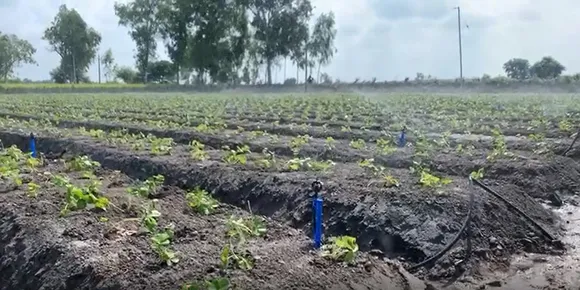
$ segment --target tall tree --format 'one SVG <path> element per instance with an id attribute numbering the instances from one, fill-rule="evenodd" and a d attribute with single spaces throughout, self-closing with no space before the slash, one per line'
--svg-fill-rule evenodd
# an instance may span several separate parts
<path id="1" fill-rule="evenodd" d="M 96 56 L 98 47 L 101 41 L 101 35 L 87 24 L 75 9 L 68 9 L 66 5 L 61 5 L 57 14 L 54 19 L 44 33 L 43 40 L 48 41 L 52 51 L 56 52 L 61 58 L 60 68 L 64 73 L 68 81 L 74 82 L 78 83 Z"/>
<path id="2" fill-rule="evenodd" d="M 563 65 L 552 57 L 550 56 L 546 56 L 536 63 L 530 68 L 531 74 L 541 79 L 547 79 L 556 78 L 560 76 L 565 69 Z"/>
<path id="3" fill-rule="evenodd" d="M 292 48 L 304 39 L 304 32 L 307 32 L 308 22 L 312 13 L 312 6 L 309 0 L 249 0 L 249 9 L 253 16 L 251 24 L 255 29 L 255 39 L 258 45 L 258 54 L 266 61 L 267 81 L 270 86 L 272 83 L 272 66 L 276 58 L 290 55 Z"/>
<path id="4" fill-rule="evenodd" d="M 161 10 L 163 10 L 163 5 L 168 1 L 160 0 L 135 0 L 125 4 L 115 2 L 114 8 L 115 13 L 119 19 L 119 24 L 130 28 L 129 34 L 136 43 L 137 51 L 135 58 L 137 67 L 144 82 L 147 82 L 147 70 L 150 60 L 156 57 L 156 53 L 157 45 L 156 41 L 159 35 L 161 22 L 159 20 Z"/>
<path id="5" fill-rule="evenodd" d="M 191 69 L 191 67 L 185 63 L 186 51 L 187 50 L 194 19 L 198 14 L 197 7 L 197 2 L 186 0 L 167 0 L 160 10 L 159 16 L 160 26 L 160 33 L 165 42 L 167 52 L 175 67 L 175 70 L 177 74 L 177 81 L 179 84 L 180 78 L 179 71 L 183 68 Z"/>
<path id="6" fill-rule="evenodd" d="M 518 58 L 514 58 L 507 61 L 503 66 L 504 71 L 509 78 L 520 80 L 524 80 L 530 78 L 530 62 L 526 59 Z"/>
<path id="7" fill-rule="evenodd" d="M 112 52 L 113 51 L 109 48 L 102 56 L 102 63 L 104 68 L 104 72 L 105 80 L 108 82 L 114 78 L 114 74 L 115 70 L 116 67 L 114 58 Z"/>
<path id="8" fill-rule="evenodd" d="M 37 50 L 27 41 L 19 38 L 13 34 L 8 35 L 0 33 L 0 78 L 3 78 L 5 82 L 12 76 L 15 68 L 22 64 L 36 64 L 35 59 L 34 61 L 33 56 Z"/>
<path id="9" fill-rule="evenodd" d="M 315 53 L 314 55 L 318 64 L 317 79 L 320 83 L 320 70 L 321 66 L 329 64 L 336 50 L 334 43 L 337 31 L 335 27 L 335 22 L 334 13 L 331 12 L 327 14 L 321 14 L 317 19 L 312 33 L 311 42 L 312 49 Z"/>

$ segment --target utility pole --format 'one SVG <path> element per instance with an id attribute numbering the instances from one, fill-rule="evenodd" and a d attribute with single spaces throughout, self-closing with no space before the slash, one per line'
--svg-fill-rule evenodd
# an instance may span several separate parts
<path id="1" fill-rule="evenodd" d="M 75 55 L 73 51 L 72 57 L 72 61 L 73 75 L 73 83 L 78 83 L 78 81 L 76 69 Z"/>
<path id="2" fill-rule="evenodd" d="M 100 85 L 101 82 L 101 57 L 99 53 L 97 60 L 98 62 L 98 81 Z"/>
<path id="3" fill-rule="evenodd" d="M 463 83 L 463 62 L 462 47 L 462 43 L 461 24 L 461 11 L 459 5 L 458 7 L 453 8 L 457 10 L 458 31 L 459 51 L 459 59 L 460 75 L 460 79 Z"/>
<path id="4" fill-rule="evenodd" d="M 308 44 L 307 44 L 305 52 L 305 85 L 304 90 L 305 88 L 305 93 L 307 92 L 308 82 Z"/>

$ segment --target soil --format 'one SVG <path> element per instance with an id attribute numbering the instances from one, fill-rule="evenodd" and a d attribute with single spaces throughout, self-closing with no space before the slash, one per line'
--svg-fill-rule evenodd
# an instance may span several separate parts
<path id="1" fill-rule="evenodd" d="M 247 249 L 257 259 L 253 271 L 221 270 L 219 266 L 219 255 L 225 243 L 225 221 L 230 215 L 247 216 L 247 212 L 222 203 L 215 215 L 203 216 L 193 213 L 186 203 L 184 190 L 173 186 L 163 186 L 156 195 L 157 207 L 162 214 L 160 221 L 161 225 L 175 224 L 175 236 L 172 248 L 179 254 L 180 262 L 172 266 L 165 265 L 154 253 L 148 243 L 149 237 L 139 226 L 139 206 L 150 201 L 126 193 L 126 188 L 135 182 L 121 173 L 103 169 L 97 170 L 96 175 L 102 180 L 102 192 L 113 204 L 106 213 L 95 209 L 75 211 L 59 219 L 59 212 L 64 200 L 64 192 L 47 181 L 46 172 L 68 175 L 74 184 L 86 183 L 78 173 L 66 172 L 62 161 L 53 161 L 47 158 L 44 167 L 24 175 L 25 182 L 32 181 L 42 186 L 36 198 L 28 197 L 24 190 L 12 188 L 8 181 L 0 182 L 0 247 L 0 289 L 178 289 L 185 283 L 227 275 L 235 289 L 426 289 L 426 285 L 403 270 L 399 264 L 365 254 L 359 256 L 354 267 L 329 261 L 310 250 L 310 240 L 301 232 L 267 219 L 268 235 L 251 241 Z M 114 154 L 109 157 L 127 159 L 126 155 Z M 6 144 L 16 138 L 2 138 Z"/>
<path id="2" fill-rule="evenodd" d="M 420 189 L 410 175 L 401 177 L 402 186 L 396 189 L 370 185 L 358 185 L 350 181 L 348 176 L 321 177 L 326 184 L 325 199 L 325 235 L 349 234 L 357 237 L 361 249 L 400 260 L 409 265 L 420 262 L 438 252 L 458 234 L 468 209 L 468 194 L 476 190 L 475 207 L 472 221 L 469 227 L 473 232 L 470 252 L 466 239 L 462 239 L 452 250 L 435 264 L 421 269 L 416 275 L 433 280 L 453 279 L 485 261 L 490 269 L 507 269 L 512 254 L 523 251 L 545 253 L 558 252 L 561 248 L 558 244 L 554 244 L 503 202 L 471 186 L 466 179 L 454 178 L 453 186 L 444 192 Z M 155 174 L 164 174 L 168 184 L 182 188 L 201 186 L 211 191 L 223 202 L 245 208 L 249 200 L 253 211 L 287 223 L 296 228 L 308 230 L 310 219 L 309 191 L 310 183 L 318 176 L 312 173 L 287 173 L 259 172 L 243 167 L 235 167 L 213 160 L 202 163 L 194 163 L 180 156 L 151 157 L 144 152 L 133 152 L 96 143 L 88 138 L 62 139 L 40 133 L 37 147 L 44 152 L 60 152 L 63 148 L 78 154 L 87 154 L 108 168 L 120 170 L 134 178 L 145 178 Z M 559 237 L 558 217 L 535 201 L 526 189 L 511 185 L 514 181 L 497 178 L 508 172 L 516 178 L 518 173 L 527 176 L 528 172 L 550 172 L 547 168 L 553 168 L 553 176 L 567 176 L 573 179 L 574 168 L 567 168 L 565 162 L 548 163 L 536 162 L 523 169 L 513 165 L 503 172 L 499 171 L 512 162 L 497 162 L 487 174 L 491 179 L 485 181 L 554 235 Z M 23 148 L 27 145 L 27 136 L 20 133 L 1 133 L 0 138 L 7 144 L 17 144 Z M 444 167 L 461 168 L 466 159 L 452 159 L 448 153 Z M 543 181 L 536 173 L 538 185 Z"/>

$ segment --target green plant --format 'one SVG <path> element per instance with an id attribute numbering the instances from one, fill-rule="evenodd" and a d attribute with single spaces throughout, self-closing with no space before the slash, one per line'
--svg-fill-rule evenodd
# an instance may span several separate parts
<path id="1" fill-rule="evenodd" d="M 388 139 L 379 138 L 378 140 L 377 138 L 376 145 L 378 150 L 380 154 L 384 155 L 388 155 L 396 151 L 397 150 L 395 146 L 394 142 Z"/>
<path id="2" fill-rule="evenodd" d="M 229 149 L 229 147 L 226 147 L 226 153 L 224 157 L 223 156 L 223 161 L 229 164 L 241 164 L 243 165 L 247 163 L 247 156 L 250 152 L 249 146 L 245 145 L 243 146 L 239 146 L 234 150 Z"/>
<path id="3" fill-rule="evenodd" d="M 40 185 L 37 184 L 31 181 L 32 182 L 27 183 L 27 193 L 28 197 L 35 198 L 37 197 L 39 188 L 40 188 Z"/>
<path id="4" fill-rule="evenodd" d="M 216 208 L 218 208 L 219 204 L 207 191 L 203 190 L 197 187 L 193 191 L 187 192 L 186 197 L 189 206 L 197 212 L 204 215 L 208 215 L 214 212 Z"/>
<path id="5" fill-rule="evenodd" d="M 260 217 L 252 215 L 253 216 L 236 218 L 235 216 L 231 216 L 226 222 L 226 226 L 227 230 L 226 233 L 227 237 L 235 239 L 239 241 L 244 241 L 252 237 L 256 237 L 263 236 L 267 231 L 264 219 Z"/>
<path id="6" fill-rule="evenodd" d="M 224 277 L 219 277 L 217 278 L 210 279 L 202 282 L 191 283 L 185 284 L 181 287 L 181 290 L 226 290 L 230 289 L 230 280 Z"/>
<path id="7" fill-rule="evenodd" d="M 232 267 L 232 261 L 236 267 L 243 270 L 251 270 L 254 266 L 255 260 L 250 253 L 244 250 L 241 244 L 234 244 L 230 242 L 225 245 L 222 250 L 220 256 L 220 260 L 222 269 L 227 269 Z"/>
<path id="8" fill-rule="evenodd" d="M 349 264 L 354 264 L 359 248 L 355 237 L 347 236 L 341 236 L 337 237 L 333 237 L 329 238 L 330 244 L 323 245 L 323 250 L 322 255 L 333 260 L 343 261 Z"/>
<path id="9" fill-rule="evenodd" d="M 152 200 L 147 206 L 142 208 L 141 223 L 144 227 L 149 233 L 154 233 L 157 231 L 158 223 L 158 218 L 161 217 L 161 213 L 156 209 L 156 200 Z"/>
<path id="10" fill-rule="evenodd" d="M 383 177 L 382 177 L 385 183 L 384 184 L 385 187 L 399 187 L 400 185 L 400 184 L 399 180 L 392 176 L 387 174 L 384 174 Z"/>
<path id="11" fill-rule="evenodd" d="M 151 154 L 156 155 L 170 155 L 173 148 L 174 142 L 172 138 L 158 138 L 154 136 L 150 135 L 148 136 L 147 137 L 151 145 Z"/>
<path id="12" fill-rule="evenodd" d="M 448 178 L 439 177 L 431 174 L 429 169 L 425 167 L 419 162 L 413 162 L 413 166 L 410 169 L 411 173 L 419 175 L 419 184 L 425 187 L 433 188 L 434 187 L 440 187 L 440 186 L 449 184 L 453 181 Z"/>
<path id="13" fill-rule="evenodd" d="M 360 150 L 365 148 L 366 146 L 366 144 L 364 140 L 362 139 L 356 139 L 358 140 L 354 140 L 349 143 L 349 146 L 354 149 Z"/>
<path id="14" fill-rule="evenodd" d="M 269 148 L 264 148 L 263 151 L 264 158 L 259 159 L 255 161 L 258 166 L 265 168 L 270 168 L 275 167 L 277 163 L 275 155 L 275 153 L 269 150 L 267 149 Z"/>
<path id="15" fill-rule="evenodd" d="M 158 257 L 163 261 L 169 266 L 170 266 L 179 262 L 179 258 L 177 257 L 177 253 L 170 249 L 170 247 L 174 234 L 172 226 L 168 226 L 163 231 L 155 232 L 151 238 L 151 245 L 155 253 L 157 253 Z"/>
<path id="16" fill-rule="evenodd" d="M 302 136 L 293 137 L 290 141 L 290 147 L 292 151 L 295 156 L 298 155 L 302 147 L 306 144 L 307 144 L 310 138 L 310 136 L 306 135 L 300 135 Z"/>
<path id="17" fill-rule="evenodd" d="M 325 146 L 324 144 L 325 149 L 330 151 L 331 150 L 335 149 L 335 143 L 336 143 L 335 139 L 331 137 L 327 137 L 325 140 Z"/>
<path id="18" fill-rule="evenodd" d="M 470 177 L 473 179 L 479 180 L 483 179 L 484 175 L 484 168 L 481 168 L 476 171 L 474 171 L 470 173 Z"/>
<path id="19" fill-rule="evenodd" d="M 94 180 L 87 186 L 77 186 L 70 183 L 63 179 L 58 179 L 53 182 L 56 184 L 63 184 L 66 190 L 65 197 L 65 204 L 59 215 L 64 216 L 70 212 L 85 209 L 90 205 L 101 210 L 106 210 L 110 203 L 108 199 L 99 193 L 97 188 L 100 184 L 99 180 Z"/>
<path id="20" fill-rule="evenodd" d="M 566 119 L 559 121 L 558 126 L 559 130 L 565 133 L 569 133 L 573 131 L 573 126 L 571 122 L 568 120 Z"/>
<path id="21" fill-rule="evenodd" d="M 127 188 L 127 192 L 133 195 L 147 198 L 148 197 L 156 193 L 156 191 L 164 182 L 166 178 L 162 175 L 156 175 L 146 179 L 145 181 L 137 185 Z"/>
<path id="22" fill-rule="evenodd" d="M 205 145 L 196 140 L 192 140 L 190 144 L 190 152 L 192 159 L 196 160 L 201 161 L 207 160 L 209 157 L 209 153 L 204 150 L 205 146 Z"/>
<path id="23" fill-rule="evenodd" d="M 493 149 L 491 153 L 487 156 L 487 160 L 492 161 L 496 159 L 507 155 L 507 146 L 505 141 L 505 137 L 504 137 L 499 129 L 495 128 L 492 131 L 492 135 L 493 135 L 492 139 Z"/>

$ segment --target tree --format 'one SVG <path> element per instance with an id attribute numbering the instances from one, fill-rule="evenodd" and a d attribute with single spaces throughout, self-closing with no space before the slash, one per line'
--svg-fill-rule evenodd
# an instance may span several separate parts
<path id="1" fill-rule="evenodd" d="M 513 79 L 522 80 L 528 79 L 530 76 L 530 64 L 528 60 L 520 58 L 514 58 L 507 61 L 503 66 L 503 68 L 508 77 Z"/>
<path id="2" fill-rule="evenodd" d="M 56 83 L 62 84 L 67 83 L 71 83 L 72 79 L 69 78 L 70 72 L 66 72 L 68 71 L 61 65 L 60 65 L 49 72 L 50 76 L 52 80 Z M 77 77 L 78 82 L 82 82 L 85 83 L 90 82 L 90 80 L 88 76 L 87 76 L 85 72 L 79 72 L 76 77 Z"/>
<path id="3" fill-rule="evenodd" d="M 334 44 L 336 33 L 334 13 L 330 12 L 329 14 L 322 14 L 318 17 L 313 30 L 311 41 L 312 50 L 314 53 L 315 58 L 318 63 L 318 68 L 317 77 L 319 83 L 320 81 L 320 66 L 329 64 L 336 51 Z"/>
<path id="4" fill-rule="evenodd" d="M 113 78 L 116 67 L 114 58 L 112 52 L 113 51 L 109 48 L 102 56 L 102 63 L 104 68 L 104 72 L 105 80 L 108 82 Z"/>
<path id="5" fill-rule="evenodd" d="M 138 74 L 136 71 L 129 67 L 119 67 L 115 72 L 116 78 L 120 79 L 127 84 L 132 83 L 138 82 Z"/>
<path id="6" fill-rule="evenodd" d="M 565 70 L 565 67 L 556 60 L 549 56 L 545 56 L 541 60 L 537 62 L 530 68 L 531 74 L 541 79 L 551 79 L 559 77 Z"/>
<path id="7" fill-rule="evenodd" d="M 190 10 L 195 11 L 195 16 L 190 19 L 195 30 L 189 37 L 186 48 L 186 63 L 196 71 L 200 81 L 206 73 L 213 82 L 239 82 L 239 73 L 241 69 L 248 44 L 249 34 L 245 0 L 235 0 L 231 1 L 221 0 L 201 0 L 195 2 L 194 7 Z"/>
<path id="8" fill-rule="evenodd" d="M 158 82 L 166 80 L 175 74 L 174 68 L 174 64 L 166 60 L 162 60 L 158 61 L 150 62 L 147 72 L 148 74 L 148 81 L 154 82 Z"/>
<path id="9" fill-rule="evenodd" d="M 272 83 L 272 65 L 277 57 L 284 57 L 290 55 L 291 51 L 296 51 L 302 42 L 303 43 L 308 30 L 308 21 L 312 13 L 312 6 L 309 0 L 250 0 L 249 9 L 254 17 L 251 24 L 255 29 L 255 34 L 254 38 L 258 45 L 258 55 L 266 61 L 267 81 L 270 86 Z"/>
<path id="10" fill-rule="evenodd" d="M 35 59 L 34 61 L 33 56 L 36 52 L 36 49 L 27 41 L 19 38 L 13 34 L 9 35 L 0 33 L 0 76 L 6 83 L 9 77 L 14 73 L 14 69 L 23 64 L 36 64 Z"/>
<path id="11" fill-rule="evenodd" d="M 159 19 L 161 10 L 166 2 L 162 0 L 135 0 L 129 3 L 125 4 L 115 2 L 114 7 L 115 13 L 119 20 L 119 25 L 130 28 L 129 34 L 136 44 L 137 52 L 135 56 L 136 60 L 137 68 L 141 75 L 143 82 L 146 82 L 146 73 L 150 60 L 156 56 L 156 51 L 157 45 L 156 40 L 159 35 L 161 25 Z"/>
<path id="12" fill-rule="evenodd" d="M 57 14 L 51 24 L 44 32 L 43 40 L 48 41 L 52 51 L 56 52 L 61 58 L 61 68 L 65 72 L 67 80 L 73 82 L 79 82 L 81 76 L 86 72 L 96 55 L 98 47 L 101 41 L 101 35 L 92 28 L 90 28 L 75 9 L 69 10 L 66 5 L 61 5 Z"/>

